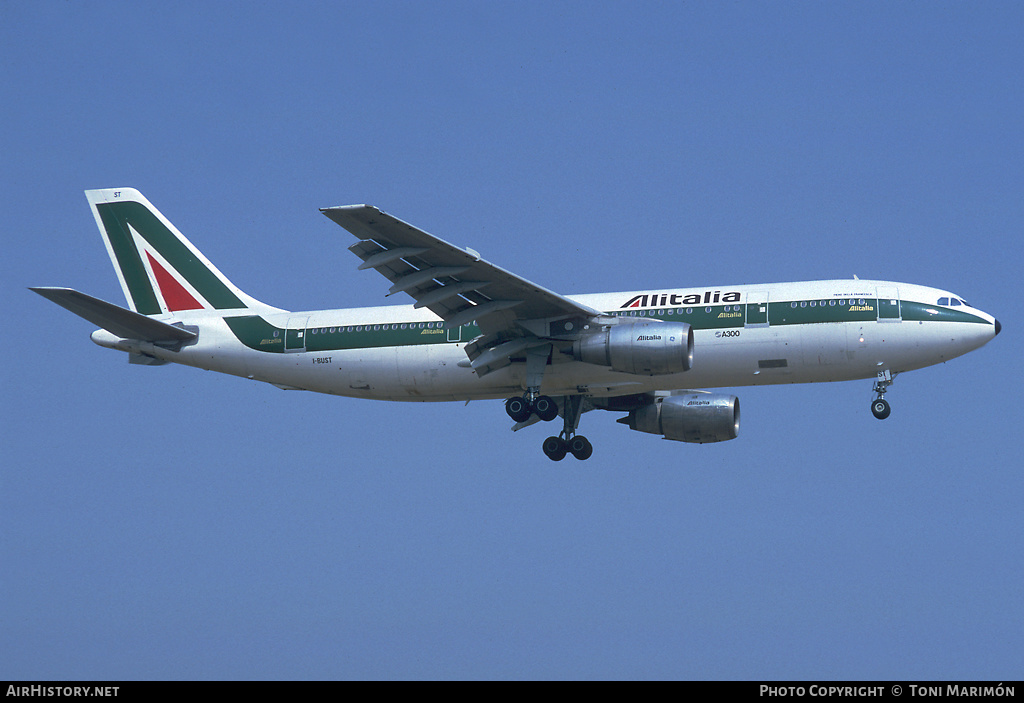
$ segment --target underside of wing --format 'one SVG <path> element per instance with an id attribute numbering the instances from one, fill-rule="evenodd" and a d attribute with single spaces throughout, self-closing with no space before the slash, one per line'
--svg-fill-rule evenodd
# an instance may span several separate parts
<path id="1" fill-rule="evenodd" d="M 472 365 L 481 375 L 509 363 L 508 359 L 532 347 L 549 343 L 550 339 L 572 339 L 586 324 L 603 314 L 533 283 L 482 259 L 477 252 L 457 247 L 368 205 L 354 205 L 321 209 L 324 214 L 360 240 L 348 248 L 362 260 L 361 269 L 376 269 L 392 283 L 388 294 L 407 293 L 415 300 L 415 307 L 425 307 L 439 316 L 449 328 L 475 322 L 483 334 L 466 348 Z"/>

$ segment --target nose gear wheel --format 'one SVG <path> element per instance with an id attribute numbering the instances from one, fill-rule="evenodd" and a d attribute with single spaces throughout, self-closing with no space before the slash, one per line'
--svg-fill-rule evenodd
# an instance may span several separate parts
<path id="1" fill-rule="evenodd" d="M 891 408 L 888 402 L 882 398 L 878 398 L 872 402 L 871 410 L 874 417 L 881 420 L 887 418 L 891 412 Z"/>

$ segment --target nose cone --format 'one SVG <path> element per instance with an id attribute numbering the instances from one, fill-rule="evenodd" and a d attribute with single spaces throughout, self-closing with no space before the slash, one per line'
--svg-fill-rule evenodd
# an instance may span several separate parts
<path id="1" fill-rule="evenodd" d="M 1001 329 L 1001 325 L 997 318 L 994 323 L 995 329 L 995 334 L 996 336 L 1000 333 Z"/>

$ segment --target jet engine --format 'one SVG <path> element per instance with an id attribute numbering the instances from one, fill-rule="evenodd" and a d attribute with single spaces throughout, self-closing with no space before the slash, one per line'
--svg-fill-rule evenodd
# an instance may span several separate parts
<path id="1" fill-rule="evenodd" d="M 656 375 L 679 373 L 691 369 L 693 361 L 693 332 L 689 324 L 676 322 L 658 322 L 645 320 L 606 327 L 596 333 L 584 336 L 574 342 L 572 355 L 578 360 L 592 364 L 610 367 L 614 370 L 631 374 Z"/>
<path id="2" fill-rule="evenodd" d="M 631 411 L 627 417 L 619 420 L 634 430 L 662 435 L 667 439 L 695 443 L 710 443 L 734 439 L 739 435 L 740 405 L 736 396 L 706 393 L 685 393 L 663 397 L 655 397 L 653 401 Z"/>

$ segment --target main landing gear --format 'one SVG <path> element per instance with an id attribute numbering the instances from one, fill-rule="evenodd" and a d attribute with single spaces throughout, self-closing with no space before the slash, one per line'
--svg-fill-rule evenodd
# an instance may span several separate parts
<path id="1" fill-rule="evenodd" d="M 593 447 L 586 437 L 575 434 L 583 408 L 584 398 L 579 395 L 563 397 L 563 430 L 556 436 L 545 438 L 542 448 L 546 456 L 553 461 L 561 461 L 569 452 L 580 461 L 590 458 L 593 452 Z"/>
<path id="2" fill-rule="evenodd" d="M 883 397 L 889 387 L 893 382 L 893 375 L 889 370 L 879 371 L 876 382 L 872 390 L 878 395 L 871 405 L 871 411 L 876 419 L 883 420 L 890 416 L 891 410 L 890 404 Z"/>
<path id="3" fill-rule="evenodd" d="M 566 439 L 561 435 L 549 437 L 543 443 L 542 448 L 546 456 L 553 461 L 560 461 L 570 452 L 579 460 L 586 460 L 593 454 L 593 448 L 588 439 L 581 435 L 576 435 Z"/>
<path id="4" fill-rule="evenodd" d="M 524 422 L 529 419 L 531 415 L 536 414 L 542 421 L 550 421 L 557 417 L 558 411 L 557 405 L 553 399 L 547 396 L 540 395 L 532 399 L 528 396 L 508 398 L 505 405 L 507 414 L 516 422 Z"/>
<path id="5" fill-rule="evenodd" d="M 555 400 L 539 393 L 545 367 L 549 362 L 553 347 L 549 344 L 528 348 L 526 352 L 526 393 L 521 397 L 511 397 L 506 402 L 506 412 L 517 424 L 529 421 L 534 414 L 542 421 L 553 421 L 559 413 L 559 407 Z M 575 395 L 562 397 L 563 430 L 556 436 L 549 437 L 544 441 L 542 448 L 546 456 L 553 461 L 560 461 L 569 453 L 581 461 L 587 459 L 593 454 L 593 447 L 585 437 L 576 434 L 583 408 L 583 395 Z"/>
<path id="6" fill-rule="evenodd" d="M 583 396 L 564 396 L 562 412 L 564 422 L 563 429 L 558 436 L 549 437 L 543 441 L 542 448 L 546 456 L 553 461 L 561 461 L 569 453 L 579 460 L 586 460 L 593 454 L 593 448 L 587 437 L 575 434 L 583 408 Z M 557 417 L 559 408 L 555 400 L 547 396 L 537 396 L 531 400 L 528 393 L 526 396 L 509 398 L 506 402 L 506 411 L 511 418 L 518 423 L 525 422 L 535 413 L 540 420 L 550 421 Z"/>
<path id="7" fill-rule="evenodd" d="M 528 348 L 526 352 L 526 370 L 527 390 L 523 396 L 510 398 L 506 401 L 506 412 L 517 423 L 525 422 L 534 414 L 543 421 L 552 421 L 558 414 L 558 406 L 552 398 L 540 394 L 540 388 L 545 369 L 551 354 L 553 347 L 549 344 Z"/>

